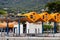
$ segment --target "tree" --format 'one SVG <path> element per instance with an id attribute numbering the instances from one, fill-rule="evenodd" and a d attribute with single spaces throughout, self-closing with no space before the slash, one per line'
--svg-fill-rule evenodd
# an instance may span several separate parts
<path id="1" fill-rule="evenodd" d="M 60 1 L 55 1 L 57 2 L 48 3 L 44 6 L 47 8 L 48 6 L 48 12 L 51 12 L 49 13 L 54 12 L 60 12 Z"/>
<path id="2" fill-rule="evenodd" d="M 0 15 L 2 15 L 6 16 L 7 15 L 7 11 L 1 10 L 0 11 Z"/>

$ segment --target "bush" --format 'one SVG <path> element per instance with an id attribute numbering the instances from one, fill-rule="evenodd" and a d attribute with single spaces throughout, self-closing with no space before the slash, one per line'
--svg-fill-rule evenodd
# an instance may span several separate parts
<path id="1" fill-rule="evenodd" d="M 53 28 L 51 25 L 44 25 L 44 30 L 49 30 Z"/>

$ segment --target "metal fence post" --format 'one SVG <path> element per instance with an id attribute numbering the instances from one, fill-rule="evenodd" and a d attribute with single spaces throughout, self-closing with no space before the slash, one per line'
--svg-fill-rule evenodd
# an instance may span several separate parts
<path id="1" fill-rule="evenodd" d="M 14 34 L 15 32 L 15 28 L 13 28 Z"/>

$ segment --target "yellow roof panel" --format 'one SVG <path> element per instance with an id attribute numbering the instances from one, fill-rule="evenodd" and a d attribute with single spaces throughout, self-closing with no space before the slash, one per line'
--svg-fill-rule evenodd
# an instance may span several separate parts
<path id="1" fill-rule="evenodd" d="M 47 12 L 43 12 L 38 15 L 40 15 L 40 19 L 42 19 L 42 21 L 46 22 L 50 20 L 51 19 L 50 14 L 47 13 Z"/>
<path id="2" fill-rule="evenodd" d="M 35 22 L 41 17 L 35 12 L 31 12 L 29 13 L 23 14 L 28 17 L 27 18 L 33 22 Z"/>
<path id="3" fill-rule="evenodd" d="M 52 20 L 54 20 L 56 22 L 60 22 L 60 14 L 58 13 L 52 13 L 51 15 L 50 13 Z"/>

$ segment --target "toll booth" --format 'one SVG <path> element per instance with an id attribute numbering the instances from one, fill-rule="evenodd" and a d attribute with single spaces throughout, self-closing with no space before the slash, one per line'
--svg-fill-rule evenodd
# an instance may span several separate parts
<path id="1" fill-rule="evenodd" d="M 3 37 L 8 35 L 10 34 L 7 34 L 7 23 L 5 21 L 1 21 L 0 24 L 0 36 L 4 36 Z M 9 22 L 8 25 L 8 33 L 14 33 L 13 32 L 13 28 L 14 26 L 12 22 Z M 12 34 L 12 36 L 13 36 L 13 35 Z"/>
<path id="2" fill-rule="evenodd" d="M 5 22 L 1 23 L 0 24 L 0 28 L 6 29 L 7 23 Z M 14 24 L 12 23 L 7 24 L 10 26 L 8 27 L 12 29 L 14 26 Z"/>
<path id="3" fill-rule="evenodd" d="M 51 24 L 54 28 L 53 29 L 55 34 L 57 31 L 57 23 L 59 23 L 60 21 L 60 14 L 58 13 L 52 13 L 51 15 L 50 13 L 51 19 L 49 20 L 51 23 Z"/>
<path id="4" fill-rule="evenodd" d="M 59 22 L 60 20 L 60 14 L 58 13 L 53 13 L 51 14 L 50 14 L 52 19 L 54 19 L 51 21 Z"/>
<path id="5" fill-rule="evenodd" d="M 33 34 L 38 33 L 36 34 L 40 33 L 43 33 L 44 29 L 42 28 L 45 26 L 43 26 L 45 23 L 46 21 L 48 25 L 49 22 L 51 22 L 51 24 L 49 24 L 54 26 L 54 29 L 53 29 L 56 34 L 56 27 L 57 25 L 56 24 L 60 22 L 60 14 L 59 13 L 55 13 L 49 14 L 47 12 L 43 12 L 39 14 L 35 12 L 29 12 L 29 13 L 17 15 L 21 17 L 19 19 L 17 18 L 14 20 L 13 21 L 10 17 L 8 20 L 9 22 L 8 23 L 8 29 L 9 27 L 8 31 L 10 28 L 15 30 L 12 30 L 14 33 L 19 34 L 20 31 L 20 34 L 25 34 L 25 33 L 29 34 Z M 0 28 L 5 28 L 3 29 L 7 28 L 7 24 L 6 20 L 7 22 L 6 18 L 1 19 L 0 17 L 1 22 L 2 21 L 4 22 L 0 23 Z"/>
<path id="6" fill-rule="evenodd" d="M 42 22 L 31 23 L 27 22 L 26 21 L 26 25 L 27 29 L 26 28 L 27 34 L 37 34 L 35 33 L 39 34 L 37 33 L 42 33 Z"/>
<path id="7" fill-rule="evenodd" d="M 26 33 L 29 34 L 27 33 L 33 34 L 38 33 L 42 33 L 42 29 L 41 26 L 42 28 L 42 23 L 36 22 L 40 17 L 36 12 L 29 12 L 31 13 L 27 13 L 23 15 L 27 17 L 24 19 L 20 19 L 20 21 L 24 22 L 24 21 L 26 22 L 21 24 L 23 25 L 22 28 L 20 26 L 21 30 L 23 27 L 23 29 L 22 33 Z"/>
<path id="8" fill-rule="evenodd" d="M 39 14 L 40 18 L 39 18 L 38 22 L 41 21 L 42 25 L 42 33 L 44 33 L 44 26 L 45 24 L 48 25 L 46 24 L 50 25 L 48 23 L 51 18 L 49 17 L 51 17 L 50 14 L 47 13 L 47 12 L 43 12 Z"/>
<path id="9" fill-rule="evenodd" d="M 16 24 L 14 24 L 14 32 L 15 34 L 19 34 L 19 29 L 18 25 L 19 27 L 18 23 Z M 20 34 L 23 34 L 23 24 L 20 23 Z"/>

